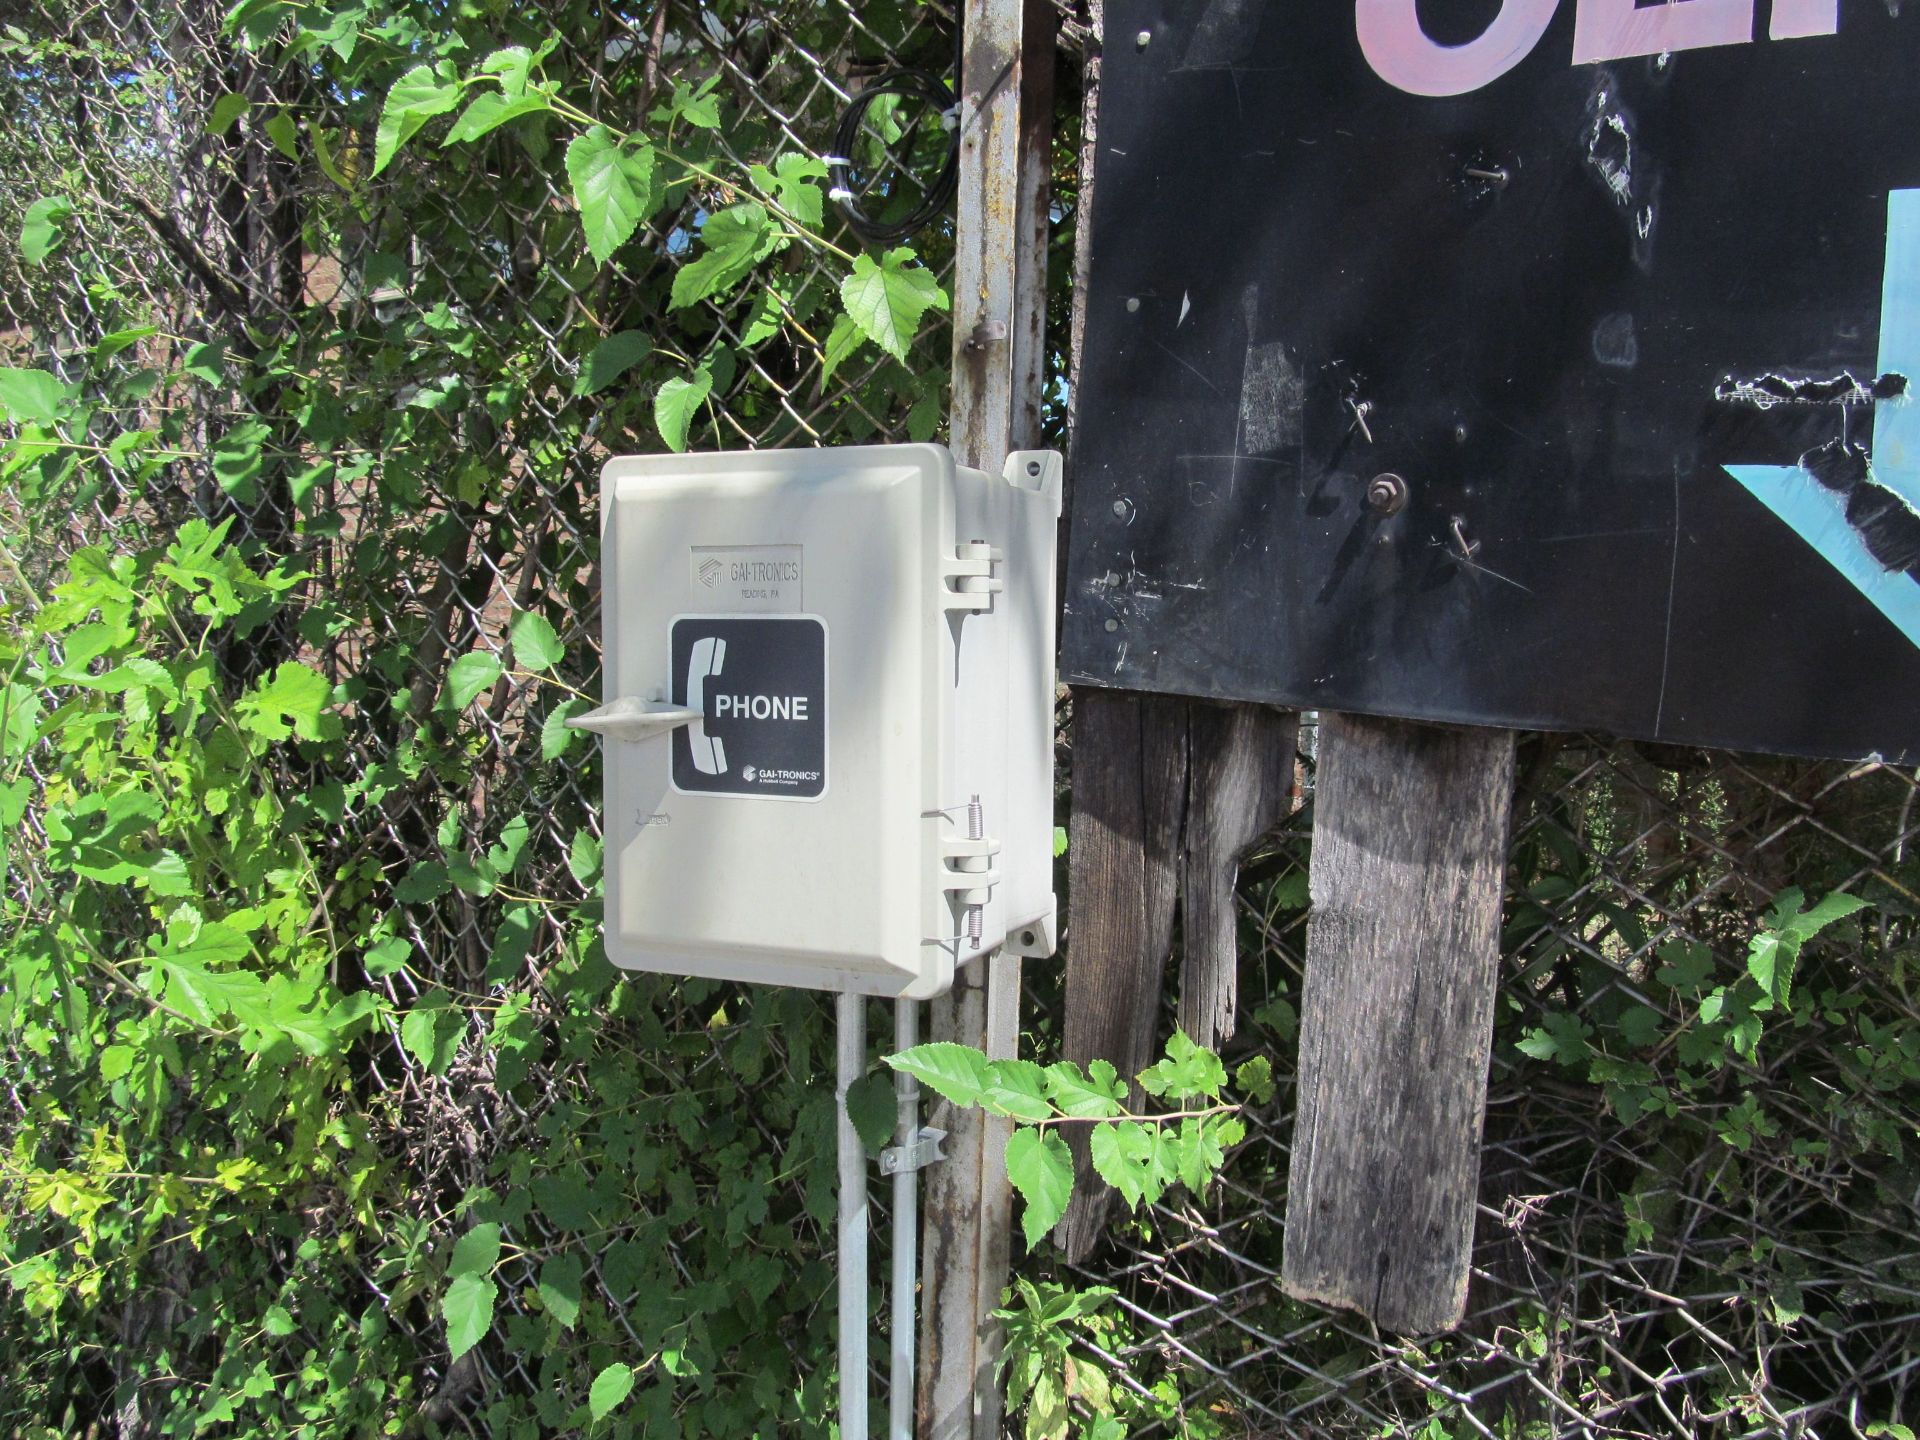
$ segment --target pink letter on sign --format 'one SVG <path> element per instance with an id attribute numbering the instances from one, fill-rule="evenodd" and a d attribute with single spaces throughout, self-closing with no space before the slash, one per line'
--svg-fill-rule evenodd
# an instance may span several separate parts
<path id="1" fill-rule="evenodd" d="M 1572 58 L 1575 65 L 1752 41 L 1754 0 L 1674 0 L 1639 8 L 1632 0 L 1578 0 Z"/>
<path id="2" fill-rule="evenodd" d="M 1504 0 L 1501 10 L 1482 36 L 1461 46 L 1444 46 L 1430 39 L 1419 24 L 1415 0 L 1357 0 L 1356 25 L 1361 50 L 1379 77 L 1400 90 L 1423 96 L 1453 96 L 1477 90 L 1513 68 L 1533 50 L 1553 17 L 1560 0 Z M 1691 0 L 1697 4 L 1713 0 Z"/>

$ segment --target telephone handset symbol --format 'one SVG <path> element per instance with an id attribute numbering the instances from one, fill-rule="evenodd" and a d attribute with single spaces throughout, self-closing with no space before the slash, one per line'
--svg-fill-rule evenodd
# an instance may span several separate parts
<path id="1" fill-rule="evenodd" d="M 720 676 L 725 657 L 725 640 L 715 637 L 705 637 L 693 642 L 688 664 L 686 691 L 687 708 L 705 713 L 705 687 L 707 679 Z M 703 721 L 692 721 L 687 728 L 693 763 L 697 770 L 708 775 L 726 774 L 727 764 L 721 739 L 706 735 Z"/>

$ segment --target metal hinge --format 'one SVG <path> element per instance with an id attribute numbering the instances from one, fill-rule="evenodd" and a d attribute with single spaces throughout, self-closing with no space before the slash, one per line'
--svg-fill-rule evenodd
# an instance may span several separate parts
<path id="1" fill-rule="evenodd" d="M 883 1175 L 916 1171 L 947 1159 L 941 1147 L 947 1135 L 946 1131 L 929 1126 L 920 1128 L 912 1142 L 905 1146 L 892 1146 L 882 1150 L 879 1157 L 880 1170 Z"/>

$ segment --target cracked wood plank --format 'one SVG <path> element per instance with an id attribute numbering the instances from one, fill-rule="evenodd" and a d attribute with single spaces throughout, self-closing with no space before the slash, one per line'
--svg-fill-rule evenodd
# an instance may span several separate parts
<path id="1" fill-rule="evenodd" d="M 1211 1049 L 1235 1034 L 1238 969 L 1236 886 L 1242 858 L 1291 808 L 1298 715 L 1258 705 L 1222 705 L 1196 701 L 1188 704 L 1188 795 L 1183 845 L 1182 904 L 1182 960 L 1178 1015 L 1178 1027 L 1197 1043 Z"/>

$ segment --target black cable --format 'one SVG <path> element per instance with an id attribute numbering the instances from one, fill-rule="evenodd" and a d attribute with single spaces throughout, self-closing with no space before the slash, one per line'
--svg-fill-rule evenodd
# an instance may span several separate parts
<path id="1" fill-rule="evenodd" d="M 923 69 L 904 67 L 887 71 L 851 98 L 836 127 L 830 160 L 831 194 L 857 236 L 870 245 L 897 244 L 909 238 L 944 213 L 957 191 L 960 146 L 959 115 L 954 88 L 943 79 Z M 919 205 L 898 220 L 883 223 L 866 213 L 861 204 L 862 196 L 879 176 L 861 176 L 853 164 L 868 110 L 877 100 L 889 96 L 918 101 L 939 116 L 950 135 L 944 166 L 926 190 Z M 955 73 L 957 81 L 962 51 L 958 17 L 956 12 Z M 910 130 L 908 152 L 912 150 Z"/>

